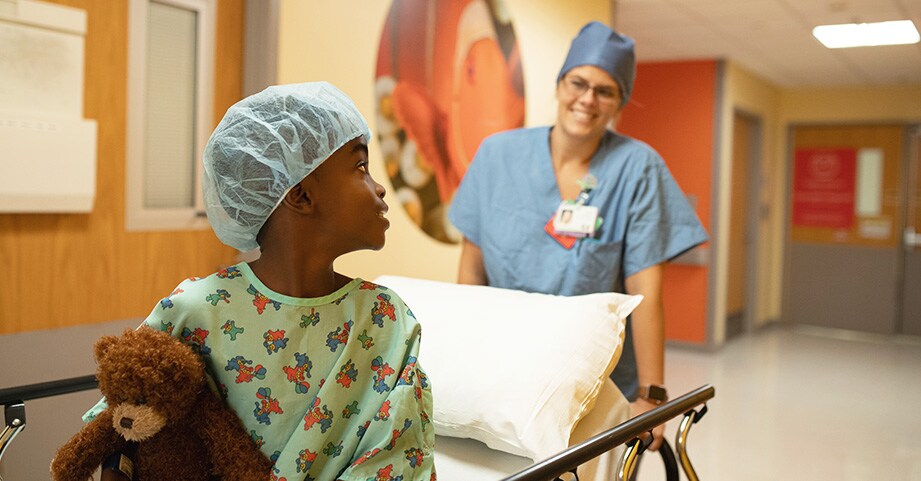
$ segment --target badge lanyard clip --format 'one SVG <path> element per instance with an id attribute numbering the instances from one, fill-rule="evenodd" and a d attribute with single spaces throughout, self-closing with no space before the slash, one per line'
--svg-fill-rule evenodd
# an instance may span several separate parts
<path id="1" fill-rule="evenodd" d="M 575 202 L 577 205 L 585 205 L 587 202 L 591 193 L 596 187 L 598 182 L 596 177 L 590 173 L 581 179 L 576 181 L 580 188 L 580 192 Z"/>

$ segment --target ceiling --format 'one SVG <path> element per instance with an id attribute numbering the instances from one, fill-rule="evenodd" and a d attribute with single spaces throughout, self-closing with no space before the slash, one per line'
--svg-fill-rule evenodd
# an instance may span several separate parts
<path id="1" fill-rule="evenodd" d="M 921 84 L 921 44 L 840 49 L 826 49 L 811 34 L 816 25 L 910 19 L 921 30 L 921 0 L 614 0 L 615 28 L 636 40 L 637 57 L 639 62 L 696 59 L 727 59 L 778 85 L 790 87 L 821 86 L 874 86 L 904 84 Z"/>

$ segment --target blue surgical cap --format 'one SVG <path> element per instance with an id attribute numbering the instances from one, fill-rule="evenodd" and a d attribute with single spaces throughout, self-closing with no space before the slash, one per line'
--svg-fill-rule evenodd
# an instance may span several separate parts
<path id="1" fill-rule="evenodd" d="M 586 65 L 596 66 L 607 72 L 618 85 L 621 91 L 622 99 L 621 106 L 626 104 L 631 94 L 635 78 L 636 66 L 634 47 L 634 42 L 631 38 L 619 34 L 600 22 L 593 21 L 583 27 L 572 43 L 566 59 L 560 71 L 557 81 L 561 80 L 565 74 L 575 67 Z"/>
<path id="2" fill-rule="evenodd" d="M 365 120 L 349 97 L 326 81 L 270 87 L 231 106 L 212 134 L 203 154 L 204 172 L 202 185 L 205 207 L 209 222 L 217 236 L 223 243 L 242 251 L 258 248 L 256 238 L 260 230 L 290 188 L 301 181 L 342 146 L 358 137 L 366 144 L 371 137 Z"/>

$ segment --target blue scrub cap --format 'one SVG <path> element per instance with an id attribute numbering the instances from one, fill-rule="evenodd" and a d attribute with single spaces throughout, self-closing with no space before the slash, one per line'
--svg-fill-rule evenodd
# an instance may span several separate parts
<path id="1" fill-rule="evenodd" d="M 212 134 L 203 154 L 204 172 L 202 184 L 205 208 L 212 228 L 221 242 L 242 251 L 258 248 L 256 236 L 289 189 L 302 180 L 341 147 L 353 139 L 360 138 L 366 144 L 370 138 L 368 125 L 350 98 L 326 81 L 270 87 L 231 106 Z"/>
<path id="2" fill-rule="evenodd" d="M 573 41 L 557 80 L 559 82 L 568 71 L 581 65 L 592 65 L 606 71 L 619 86 L 622 96 L 621 106 L 626 105 L 631 94 L 635 78 L 636 66 L 634 47 L 634 42 L 631 38 L 619 34 L 607 26 L 594 20 L 583 27 Z"/>

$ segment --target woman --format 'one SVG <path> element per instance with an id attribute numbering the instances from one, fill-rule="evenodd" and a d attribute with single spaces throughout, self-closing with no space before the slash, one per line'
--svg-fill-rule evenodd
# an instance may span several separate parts
<path id="1" fill-rule="evenodd" d="M 661 289 L 664 263 L 706 240 L 706 233 L 659 155 L 648 145 L 608 130 L 629 100 L 635 76 L 634 42 L 596 21 L 583 27 L 571 46 L 556 83 L 557 119 L 554 126 L 514 130 L 495 135 L 483 141 L 454 199 L 449 218 L 464 235 L 458 282 L 562 295 L 578 295 L 607 291 L 624 292 L 646 296 L 628 323 L 622 356 L 611 377 L 631 403 L 634 416 L 668 400 L 664 385 L 664 333 Z M 552 219 L 563 209 L 581 209 L 580 215 L 597 220 L 580 232 L 556 233 Z M 652 449 L 659 449 L 663 426 L 655 429 Z"/>

